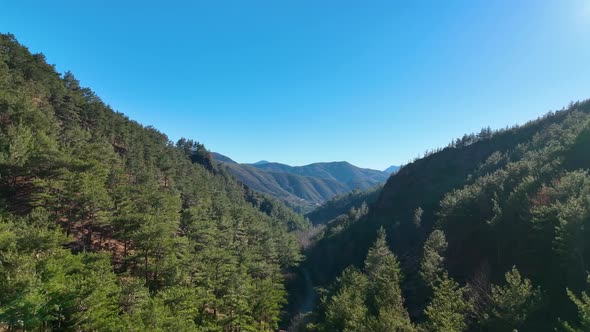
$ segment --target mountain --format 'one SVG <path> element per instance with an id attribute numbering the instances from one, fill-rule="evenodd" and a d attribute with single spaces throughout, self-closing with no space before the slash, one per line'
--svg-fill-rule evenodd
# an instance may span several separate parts
<path id="1" fill-rule="evenodd" d="M 340 193 L 346 192 L 352 189 L 335 180 L 302 176 L 281 172 L 275 172 L 262 170 L 251 165 L 241 164 L 224 163 L 223 165 L 235 176 L 247 186 L 257 191 L 268 194 L 282 201 L 288 205 L 300 211 L 308 211 L 318 206 L 327 199 L 331 198 Z"/>
<path id="2" fill-rule="evenodd" d="M 399 287 L 395 285 L 382 289 L 370 280 L 376 252 L 387 257 L 389 248 L 398 257 L 400 271 L 405 277 L 396 296 L 406 298 L 396 317 L 408 317 L 426 330 L 551 331 L 560 329 L 567 320 L 570 331 L 582 331 L 590 322 L 586 319 L 588 290 L 587 273 L 590 269 L 590 176 L 590 101 L 571 103 L 568 108 L 549 114 L 524 125 L 494 132 L 487 127 L 478 134 L 470 134 L 405 166 L 389 178 L 375 202 L 362 211 L 340 216 L 328 222 L 322 236 L 306 253 L 306 262 L 302 268 L 317 287 L 331 285 L 315 317 L 321 317 L 317 323 L 320 329 L 345 323 L 336 319 L 339 311 L 353 310 L 337 297 L 351 289 L 362 289 L 350 284 L 357 280 L 369 280 L 362 286 L 372 290 L 366 295 L 355 295 L 355 301 L 367 295 L 367 303 L 374 303 L 371 296 Z M 457 327 L 446 325 L 436 317 L 453 316 Z M 461 306 L 464 296 L 472 300 L 470 311 Z M 369 314 L 358 319 L 359 324 L 376 319 Z M 447 311 L 442 303 L 454 303 L 454 311 Z M 521 318 L 514 319 L 507 315 L 517 309 Z M 350 265 L 358 268 L 340 274 Z M 341 283 L 332 283 L 339 274 Z"/>
<path id="3" fill-rule="evenodd" d="M 400 169 L 400 166 L 396 166 L 395 165 L 391 166 L 384 170 L 383 172 L 387 174 L 392 174 L 396 172 Z"/>
<path id="4" fill-rule="evenodd" d="M 349 192 L 357 189 L 364 190 L 385 182 L 389 174 L 380 171 L 356 167 L 347 162 L 316 163 L 304 166 L 291 166 L 279 163 L 262 161 L 254 164 L 240 164 L 224 161 L 232 159 L 216 154 L 222 158 L 215 158 L 226 166 L 228 170 L 247 186 L 253 189 L 270 195 L 280 200 L 299 211 L 308 212 L 321 204 L 337 195 Z"/>
<path id="5" fill-rule="evenodd" d="M 257 162 L 252 164 L 253 165 L 261 165 L 269 163 L 270 162 L 265 160 L 261 160 Z"/>
<path id="6" fill-rule="evenodd" d="M 304 218 L 277 201 L 252 191 L 215 163 L 212 156 L 203 145 L 189 139 L 181 139 L 173 145 L 167 136 L 152 127 L 145 127 L 110 108 L 89 88 L 82 87 L 71 73 L 58 74 L 41 54 L 32 54 L 11 35 L 0 36 L 0 330 L 91 331 L 277 331 L 284 295 L 285 272 L 302 260 L 294 232 L 307 228 Z"/>
<path id="7" fill-rule="evenodd" d="M 388 175 L 376 170 L 360 168 L 344 161 L 339 162 L 333 162 L 315 163 L 303 166 L 293 166 L 277 163 L 269 163 L 253 165 L 255 167 L 267 171 L 279 172 L 317 178 L 334 180 L 346 184 L 350 187 L 364 189 L 387 180 Z"/>
<path id="8" fill-rule="evenodd" d="M 468 134 L 396 171 L 383 186 L 337 196 L 306 216 L 320 226 L 309 227 L 305 219 L 276 200 L 247 187 L 232 174 L 264 183 L 275 182 L 277 193 L 312 200 L 381 179 L 378 171 L 359 169 L 345 162 L 321 163 L 298 167 L 275 163 L 241 165 L 224 156 L 210 153 L 203 145 L 185 137 L 174 143 L 153 127 L 144 126 L 111 109 L 90 89 L 81 86 L 72 73 L 58 74 L 41 54 L 32 54 L 11 35 L 0 35 L 0 301 L 0 330 L 127 331 L 277 331 L 287 291 L 306 298 L 302 307 L 315 310 L 304 318 L 310 331 L 588 331 L 590 294 L 590 101 L 572 103 L 566 108 L 520 126 L 497 131 L 484 128 L 479 134 Z M 301 255 L 302 238 L 306 238 L 305 261 Z M 318 289 L 320 301 L 314 306 L 314 289 Z"/>

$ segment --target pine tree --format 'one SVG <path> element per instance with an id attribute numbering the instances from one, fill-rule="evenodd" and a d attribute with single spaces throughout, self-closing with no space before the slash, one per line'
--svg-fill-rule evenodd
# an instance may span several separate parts
<path id="1" fill-rule="evenodd" d="M 440 230 L 434 230 L 425 242 L 421 264 L 420 274 L 423 280 L 432 288 L 439 282 L 443 271 L 444 253 L 447 247 L 447 242 L 444 233 Z"/>
<path id="2" fill-rule="evenodd" d="M 428 331 L 453 332 L 465 331 L 467 325 L 467 319 L 468 315 L 472 309 L 472 303 L 465 299 L 465 289 L 449 277 L 445 271 L 440 281 L 434 288 L 434 295 L 432 300 L 425 310 L 426 320 L 423 327 Z"/>
<path id="3" fill-rule="evenodd" d="M 369 293 L 368 302 L 369 312 L 376 317 L 371 325 L 374 331 L 383 331 L 390 330 L 394 331 L 409 330 L 413 328 L 403 302 L 403 298 L 400 285 L 402 279 L 399 264 L 395 256 L 388 247 L 385 230 L 382 228 L 378 231 L 377 238 L 373 245 L 369 250 L 365 262 L 365 269 L 369 282 Z"/>
<path id="4" fill-rule="evenodd" d="M 84 254 L 81 258 L 83 264 L 83 269 L 81 269 L 81 277 L 75 279 L 74 285 L 69 285 L 78 292 L 75 297 L 79 299 L 77 305 L 80 308 L 84 308 L 74 314 L 76 321 L 76 326 L 84 330 L 119 331 L 125 328 L 122 318 L 122 311 L 119 305 L 119 298 L 121 295 L 121 290 L 116 277 L 112 270 L 109 257 L 103 254 Z"/>
<path id="5" fill-rule="evenodd" d="M 152 288 L 157 288 L 161 286 L 162 280 L 160 280 L 164 263 L 164 259 L 171 256 L 167 255 L 173 250 L 175 232 L 178 227 L 179 221 L 180 201 L 179 197 L 163 192 L 159 193 L 153 192 L 148 192 L 143 202 L 138 205 L 138 212 L 142 211 L 141 225 L 133 232 L 132 239 L 137 250 L 137 257 L 142 263 L 143 275 L 145 279 L 146 285 Z"/>
<path id="6" fill-rule="evenodd" d="M 364 274 L 353 268 L 347 268 L 336 281 L 336 291 L 328 301 L 325 315 L 326 319 L 322 326 L 322 331 L 360 331 L 367 330 L 367 320 L 368 310 L 365 303 L 370 280 Z"/>
<path id="7" fill-rule="evenodd" d="M 506 285 L 502 286 L 493 285 L 492 288 L 490 306 L 490 313 L 486 315 L 486 324 L 489 329 L 494 331 L 517 330 L 521 328 L 531 313 L 540 305 L 541 295 L 539 288 L 534 288 L 530 280 L 522 277 L 516 267 L 514 267 L 505 274 Z"/>
<path id="8" fill-rule="evenodd" d="M 580 296 L 576 296 L 572 291 L 568 289 L 567 292 L 569 299 L 574 303 L 576 307 L 578 312 L 579 322 L 573 325 L 568 322 L 564 322 L 564 329 L 570 332 L 582 332 L 590 330 L 590 297 L 587 292 L 581 292 Z M 590 277 L 589 275 L 587 281 L 590 285 Z"/>
<path id="9" fill-rule="evenodd" d="M 12 36 L 0 34 L 0 330 L 72 330 L 237 331 L 276 330 L 282 306 L 285 302 L 284 273 L 302 259 L 292 231 L 305 226 L 305 219 L 281 204 L 254 193 L 217 166 L 204 146 L 191 140 L 181 140 L 175 147 L 166 136 L 152 127 L 145 127 L 110 109 L 90 89 L 82 87 L 70 72 L 60 76 L 41 54 L 33 55 Z"/>

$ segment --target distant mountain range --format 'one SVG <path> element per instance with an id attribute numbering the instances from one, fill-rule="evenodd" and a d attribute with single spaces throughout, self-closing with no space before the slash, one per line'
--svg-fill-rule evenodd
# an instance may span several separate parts
<path id="1" fill-rule="evenodd" d="M 239 164 L 228 157 L 214 152 L 212 154 L 216 161 L 224 165 L 241 181 L 252 189 L 269 194 L 281 200 L 301 212 L 307 212 L 337 195 L 349 192 L 356 189 L 364 190 L 385 182 L 391 172 L 360 168 L 344 161 L 315 163 L 303 166 L 294 166 L 262 160 L 253 164 Z M 396 171 L 399 167 L 393 166 L 387 169 Z"/>

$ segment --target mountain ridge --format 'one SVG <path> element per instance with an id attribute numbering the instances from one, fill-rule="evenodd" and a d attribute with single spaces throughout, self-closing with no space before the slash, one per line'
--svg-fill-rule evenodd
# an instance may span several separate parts
<path id="1" fill-rule="evenodd" d="M 357 189 L 364 190 L 383 183 L 387 180 L 389 174 L 377 170 L 357 167 L 346 161 L 326 162 L 319 162 L 301 166 L 292 166 L 276 162 L 259 161 L 253 164 L 244 164 L 236 163 L 230 158 L 218 153 L 212 153 L 215 159 L 229 170 L 235 176 L 246 185 L 253 189 L 270 195 L 279 199 L 290 206 L 301 212 L 308 212 L 328 200 L 338 195 L 347 193 Z"/>
<path id="2" fill-rule="evenodd" d="M 588 262 L 569 258 L 587 256 L 590 252 L 590 246 L 587 242 L 590 205 L 589 197 L 590 185 L 588 147 L 590 143 L 590 100 L 570 104 L 567 108 L 546 115 L 522 125 L 495 131 L 485 128 L 478 134 L 468 134 L 403 167 L 389 178 L 376 199 L 367 209 L 351 210 L 352 214 L 339 216 L 325 223 L 326 228 L 306 253 L 305 271 L 311 271 L 314 287 L 323 287 L 334 281 L 347 266 L 362 266 L 368 250 L 380 230 L 386 230 L 389 247 L 397 256 L 405 279 L 401 284 L 407 310 L 413 320 L 421 321 L 429 299 L 420 293 L 428 290 L 421 275 L 433 234 L 443 235 L 445 249 L 441 268 L 445 276 L 474 291 L 473 298 L 490 297 L 489 289 L 507 282 L 509 273 L 522 275 L 543 293 L 543 306 L 527 308 L 530 319 L 520 322 L 519 330 L 541 331 L 556 330 L 566 321 L 576 321 L 575 298 L 565 290 L 575 289 L 577 294 L 588 288 L 586 281 Z M 483 306 L 466 318 L 473 330 L 487 326 L 489 313 L 493 308 Z M 344 211 L 355 206 L 351 203 L 338 209 Z"/>
<path id="3" fill-rule="evenodd" d="M 190 139 L 181 138 L 175 143 L 154 127 L 142 125 L 104 104 L 90 88 L 82 87 L 72 73 L 58 74 L 42 54 L 32 54 L 11 35 L 0 34 L 0 259 L 0 331 L 93 331 L 260 331 L 277 330 L 285 295 L 283 290 L 286 271 L 302 260 L 295 233 L 308 227 L 306 220 L 275 200 L 251 190 L 217 165 L 204 145 Z M 240 323 L 225 318 L 233 315 L 240 316 Z"/>

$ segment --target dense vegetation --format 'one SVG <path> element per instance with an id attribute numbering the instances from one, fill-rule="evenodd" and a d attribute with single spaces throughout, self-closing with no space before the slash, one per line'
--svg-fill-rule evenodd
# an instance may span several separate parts
<path id="1" fill-rule="evenodd" d="M 313 225 L 322 224 L 326 224 L 340 216 L 349 214 L 356 209 L 361 209 L 363 205 L 373 204 L 378 199 L 382 186 L 380 185 L 363 191 L 357 190 L 336 196 L 306 215 Z"/>
<path id="2" fill-rule="evenodd" d="M 71 73 L 58 74 L 40 54 L 32 54 L 10 35 L 0 35 L 0 330 L 83 331 L 276 331 L 286 299 L 285 277 L 302 259 L 295 236 L 306 246 L 306 259 L 299 270 L 306 283 L 292 281 L 288 289 L 309 288 L 312 280 L 319 287 L 316 310 L 297 326 L 311 331 L 590 331 L 590 284 L 588 279 L 590 246 L 590 101 L 580 102 L 519 127 L 494 132 L 487 129 L 452 142 L 448 147 L 427 153 L 391 176 L 384 187 L 338 196 L 307 216 L 317 227 L 273 198 L 257 193 L 235 180 L 226 167 L 218 165 L 204 146 L 187 138 L 174 143 L 154 128 L 142 126 L 107 107 L 91 90 L 81 86 Z M 324 165 L 313 172 L 326 172 L 325 181 L 338 181 L 361 187 L 347 165 Z M 247 166 L 265 172 L 311 178 L 307 171 L 269 162 Z"/>
<path id="3" fill-rule="evenodd" d="M 241 181 L 249 187 L 260 192 L 266 193 L 280 200 L 300 212 L 309 212 L 331 198 L 355 190 L 364 190 L 385 182 L 390 173 L 356 167 L 346 162 L 315 163 L 308 165 L 295 167 L 279 163 L 265 162 L 260 162 L 253 164 L 239 164 L 227 157 L 216 153 L 213 157 L 220 162 Z"/>
<path id="4" fill-rule="evenodd" d="M 154 128 L 144 127 L 109 108 L 89 89 L 82 87 L 70 72 L 60 76 L 41 54 L 32 54 L 11 35 L 0 35 L 0 330 L 119 331 L 268 331 L 276 329 L 281 308 L 286 296 L 283 284 L 284 271 L 300 261 L 300 253 L 292 231 L 307 227 L 307 221 L 278 202 L 249 190 L 218 166 L 203 146 L 191 140 L 183 139 L 174 144 Z"/>
<path id="5" fill-rule="evenodd" d="M 551 331 L 555 330 L 586 331 L 590 328 L 590 304 L 587 281 L 590 227 L 590 101 L 572 103 L 568 108 L 521 126 L 495 132 L 485 128 L 480 134 L 465 135 L 445 148 L 434 151 L 406 166 L 390 178 L 366 215 L 339 232 L 322 239 L 308 251 L 305 269 L 313 273 L 315 283 L 327 287 L 315 315 L 314 330 L 373 331 L 408 331 L 415 330 L 438 331 Z"/>

